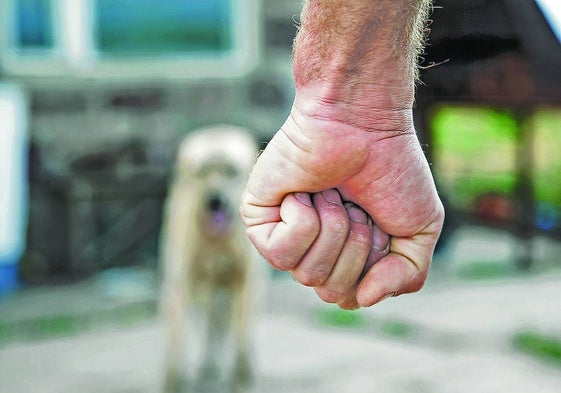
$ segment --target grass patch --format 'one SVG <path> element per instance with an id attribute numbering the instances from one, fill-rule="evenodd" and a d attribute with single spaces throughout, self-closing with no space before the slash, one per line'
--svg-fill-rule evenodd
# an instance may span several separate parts
<path id="1" fill-rule="evenodd" d="M 399 321 L 381 321 L 378 326 L 378 329 L 382 335 L 394 338 L 407 339 L 415 336 L 416 331 L 414 327 L 410 324 L 405 322 Z"/>
<path id="2" fill-rule="evenodd" d="M 458 274 L 462 279 L 477 280 L 486 280 L 502 278 L 512 276 L 514 273 L 514 267 L 503 262 L 485 261 L 480 262 L 473 262 L 459 269 Z"/>
<path id="3" fill-rule="evenodd" d="M 559 366 L 561 366 L 561 338 L 543 334 L 532 331 L 523 331 L 515 335 L 512 340 L 514 345 L 517 349 L 540 359 L 555 363 Z"/>
<path id="4" fill-rule="evenodd" d="M 319 323 L 324 326 L 347 328 L 359 328 L 364 327 L 367 323 L 367 321 L 363 314 L 356 310 L 344 310 L 337 307 L 321 309 L 317 314 L 316 318 Z"/>
<path id="5" fill-rule="evenodd" d="M 157 311 L 155 303 L 151 302 L 144 302 L 106 310 L 100 310 L 87 313 L 77 314 L 63 314 L 38 318 L 30 320 L 24 320 L 11 323 L 0 323 L 0 345 L 13 341 L 40 340 L 72 336 L 106 326 L 129 326 L 133 324 L 150 318 L 156 315 Z"/>
<path id="6" fill-rule="evenodd" d="M 35 338 L 63 336 L 69 336 L 77 333 L 82 330 L 80 325 L 84 323 L 82 320 L 71 315 L 59 315 L 51 317 L 40 319 L 36 321 L 28 326 L 28 334 L 30 334 L 31 338 Z"/>
<path id="7" fill-rule="evenodd" d="M 366 327 L 369 323 L 368 319 L 358 310 L 343 310 L 335 306 L 323 308 L 316 313 L 316 321 L 323 326 L 350 329 L 358 329 Z M 416 334 L 416 328 L 412 325 L 406 322 L 395 320 L 381 320 L 376 323 L 377 329 L 381 335 L 388 337 L 402 339 L 408 339 L 413 338 Z"/>
<path id="8" fill-rule="evenodd" d="M 0 345 L 4 342 L 11 341 L 16 335 L 16 330 L 15 326 L 5 323 L 0 323 Z"/>

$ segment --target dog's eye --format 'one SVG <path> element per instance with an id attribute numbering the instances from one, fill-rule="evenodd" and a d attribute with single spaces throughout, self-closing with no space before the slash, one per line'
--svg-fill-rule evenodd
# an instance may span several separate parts
<path id="1" fill-rule="evenodd" d="M 221 162 L 214 162 L 209 164 L 201 166 L 194 171 L 194 175 L 199 178 L 206 178 L 215 175 L 217 175 L 229 178 L 234 178 L 239 176 L 240 172 L 236 167 L 230 164 Z"/>
<path id="2" fill-rule="evenodd" d="M 225 175 L 232 178 L 235 177 L 239 176 L 239 172 L 237 168 L 231 165 L 225 165 L 223 169 Z"/>
<path id="3" fill-rule="evenodd" d="M 212 167 L 208 165 L 204 165 L 198 168 L 194 171 L 194 175 L 199 178 L 204 178 L 208 176 L 212 171 Z"/>

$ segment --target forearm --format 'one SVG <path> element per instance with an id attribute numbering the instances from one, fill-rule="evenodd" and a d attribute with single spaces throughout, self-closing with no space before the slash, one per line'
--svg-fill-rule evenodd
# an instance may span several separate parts
<path id="1" fill-rule="evenodd" d="M 329 117 L 332 110 L 347 109 L 353 118 L 363 118 L 365 114 L 360 111 L 389 111 L 410 110 L 413 104 L 418 54 L 422 47 L 430 0 L 309 0 L 305 4 L 301 20 L 301 27 L 295 41 L 293 66 L 298 98 L 303 101 L 304 111 L 313 111 L 312 115 Z M 310 104 L 310 96 L 319 106 Z"/>

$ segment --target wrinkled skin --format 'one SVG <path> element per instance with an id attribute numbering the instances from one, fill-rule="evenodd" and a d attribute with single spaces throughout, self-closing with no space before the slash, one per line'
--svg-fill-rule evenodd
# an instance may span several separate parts
<path id="1" fill-rule="evenodd" d="M 347 308 L 372 305 L 388 297 L 419 290 L 425 281 L 436 242 L 441 230 L 444 213 L 427 163 L 413 128 L 410 109 L 388 113 L 376 112 L 368 129 L 339 121 L 336 109 L 320 110 L 297 98 L 289 117 L 260 156 L 249 179 L 241 207 L 241 214 L 252 242 L 274 268 L 291 272 L 295 279 L 304 285 L 312 286 L 323 300 Z M 391 236 L 387 255 L 387 237 Z"/>

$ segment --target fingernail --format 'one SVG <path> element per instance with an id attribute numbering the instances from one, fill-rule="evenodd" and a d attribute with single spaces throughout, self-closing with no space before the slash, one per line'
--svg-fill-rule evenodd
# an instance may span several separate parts
<path id="1" fill-rule="evenodd" d="M 368 217 L 366 213 L 360 208 L 355 205 L 347 205 L 347 209 L 349 217 L 352 221 L 362 224 L 367 224 L 368 222 Z"/>
<path id="2" fill-rule="evenodd" d="M 396 297 L 398 293 L 397 291 L 392 291 L 394 292 L 391 292 L 387 294 L 382 298 L 381 297 L 380 302 L 387 299 L 391 297 Z"/>
<path id="3" fill-rule="evenodd" d="M 390 238 L 388 234 L 381 229 L 377 225 L 373 225 L 373 232 L 372 236 L 373 240 L 372 248 L 376 251 L 382 251 L 389 250 Z"/>
<path id="4" fill-rule="evenodd" d="M 312 200 L 311 202 L 310 194 L 305 192 L 295 192 L 297 193 L 293 193 L 294 197 L 300 202 L 305 205 L 309 207 L 313 207 Z"/>
<path id="5" fill-rule="evenodd" d="M 376 298 L 373 299 L 367 294 L 362 293 L 362 294 L 357 293 L 357 301 L 361 307 L 370 307 L 375 304 L 379 303 L 389 298 L 398 296 L 398 292 L 397 291 L 393 291 L 393 292 L 386 293 L 385 295 L 380 298 L 379 297 L 376 301 Z"/>
<path id="6" fill-rule="evenodd" d="M 329 189 L 321 192 L 322 195 L 325 200 L 329 202 L 334 204 L 341 205 L 342 203 L 341 197 L 339 193 L 336 189 Z"/>
<path id="7" fill-rule="evenodd" d="M 396 297 L 397 295 L 397 291 L 392 291 L 394 292 L 387 293 L 384 297 L 379 300 L 378 299 L 378 303 L 382 302 L 387 299 L 391 297 Z"/>

